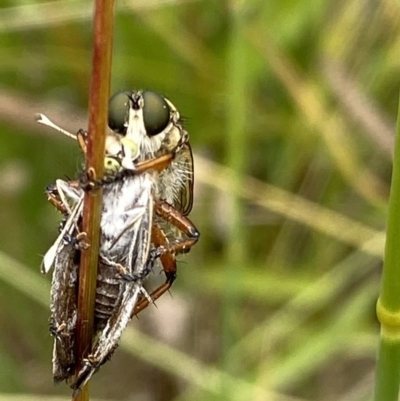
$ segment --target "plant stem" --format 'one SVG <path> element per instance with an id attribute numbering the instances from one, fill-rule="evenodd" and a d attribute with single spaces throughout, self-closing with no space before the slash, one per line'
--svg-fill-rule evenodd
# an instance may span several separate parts
<path id="1" fill-rule="evenodd" d="M 377 306 L 377 315 L 381 325 L 381 335 L 376 376 L 375 401 L 398 401 L 400 373 L 400 236 L 399 232 L 400 220 L 400 100 L 399 105 L 394 157 L 388 216 L 385 261 L 383 270 L 381 294 Z"/>
<path id="2" fill-rule="evenodd" d="M 237 195 L 239 189 L 243 187 L 243 175 L 245 170 L 247 141 L 246 131 L 247 105 L 246 96 L 249 79 L 247 60 L 248 50 L 247 41 L 244 35 L 244 29 L 246 24 L 245 15 L 245 8 L 241 0 L 231 0 L 229 3 L 231 11 L 231 22 L 229 49 L 227 55 L 227 112 L 226 161 L 227 167 L 231 169 L 232 173 L 229 178 L 230 192 L 229 206 L 231 214 L 227 222 L 226 255 L 227 263 L 225 273 L 225 289 L 223 294 L 222 315 L 222 336 L 223 352 L 222 366 L 228 372 L 233 374 L 237 372 L 238 365 L 234 366 L 233 361 L 229 356 L 229 350 L 238 340 L 236 321 L 240 303 L 240 297 L 230 290 L 236 287 L 242 279 L 246 248 L 243 231 L 243 202 Z M 229 399 L 230 386 L 226 384 L 223 391 Z"/>
<path id="3" fill-rule="evenodd" d="M 94 45 L 92 63 L 92 77 L 90 90 L 89 111 L 89 132 L 87 141 L 86 170 L 90 178 L 99 178 L 103 176 L 104 166 L 105 138 L 107 127 L 107 116 L 110 87 L 114 10 L 114 0 L 96 0 L 94 18 Z M 100 236 L 100 226 L 102 199 L 102 193 L 101 189 L 85 192 L 83 212 L 82 230 L 87 234 L 87 238 L 90 248 L 82 253 L 79 275 L 78 314 L 76 332 L 77 346 L 76 350 L 77 366 L 77 373 L 81 366 L 82 359 L 90 353 L 92 346 L 95 297 Z M 89 388 L 87 384 L 73 400 L 78 401 L 84 401 L 89 400 Z"/>

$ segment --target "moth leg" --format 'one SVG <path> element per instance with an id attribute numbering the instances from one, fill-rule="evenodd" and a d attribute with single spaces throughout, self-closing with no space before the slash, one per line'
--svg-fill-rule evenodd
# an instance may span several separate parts
<path id="1" fill-rule="evenodd" d="M 70 214 L 75 205 L 79 202 L 82 197 L 83 193 L 80 189 L 73 186 L 70 182 L 59 179 L 57 179 L 55 184 L 56 188 L 60 201 L 66 209 L 69 215 Z M 53 194 L 56 192 L 54 190 Z"/>
<path id="2" fill-rule="evenodd" d="M 152 270 L 152 264 L 148 263 L 146 267 L 139 273 L 129 273 L 127 269 L 122 265 L 118 263 L 112 262 L 106 262 L 111 265 L 109 266 L 113 266 L 115 267 L 117 272 L 116 276 L 126 281 L 131 282 L 145 279 L 149 274 Z"/>
<path id="3" fill-rule="evenodd" d="M 133 273 L 129 271 L 126 267 L 119 263 L 111 260 L 104 255 L 100 255 L 102 261 L 106 264 L 110 266 L 115 268 L 116 272 L 116 277 L 128 282 L 135 282 L 146 279 L 151 272 L 153 271 L 154 263 L 161 255 L 165 253 L 165 249 L 160 246 L 160 247 L 153 249 L 149 251 L 149 255 L 146 263 L 142 271 Z"/>
<path id="4" fill-rule="evenodd" d="M 59 211 L 64 214 L 65 218 L 68 218 L 72 212 L 72 210 L 76 205 L 82 196 L 82 194 L 77 181 L 69 181 L 57 180 L 55 185 L 49 185 L 46 189 L 47 200 Z M 65 233 L 63 239 L 70 244 L 74 245 L 77 250 L 87 249 L 90 245 L 85 240 L 88 235 L 84 232 L 80 232 L 78 225 L 75 223 L 75 227 L 77 234 Z M 60 232 L 62 232 L 66 221 L 64 219 L 60 226 Z M 73 204 L 69 205 L 68 199 Z"/>
<path id="5" fill-rule="evenodd" d="M 51 185 L 46 188 L 45 192 L 47 196 L 47 200 L 59 211 L 66 216 L 68 215 L 68 211 L 66 207 L 63 202 L 62 202 L 54 185 Z"/>
<path id="6" fill-rule="evenodd" d="M 80 199 L 82 195 L 80 189 L 76 184 L 76 181 L 66 181 L 58 179 L 55 184 L 47 186 L 45 193 L 47 196 L 47 200 L 59 211 L 65 215 L 69 215 L 76 204 Z"/>

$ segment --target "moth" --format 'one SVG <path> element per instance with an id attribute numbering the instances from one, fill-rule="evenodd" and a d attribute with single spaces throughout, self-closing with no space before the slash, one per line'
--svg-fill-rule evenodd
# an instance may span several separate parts
<path id="1" fill-rule="evenodd" d="M 196 243 L 199 237 L 199 232 L 187 216 L 191 210 L 193 198 L 193 160 L 188 134 L 181 126 L 179 112 L 168 99 L 152 91 L 124 91 L 116 94 L 110 100 L 109 126 L 113 130 L 107 135 L 105 165 L 107 175 L 101 183 L 103 187 L 103 203 L 101 219 L 101 236 L 95 308 L 95 335 L 91 352 L 85 359 L 73 387 L 75 392 L 79 391 L 101 365 L 108 360 L 117 346 L 120 337 L 131 317 L 139 312 L 169 289 L 176 277 L 176 254 L 186 252 Z M 71 379 L 76 367 L 75 344 L 75 330 L 77 315 L 76 294 L 80 254 L 85 251 L 84 235 L 80 229 L 82 215 L 84 191 L 78 182 L 57 180 L 55 185 L 48 188 L 47 193 L 49 201 L 65 214 L 59 237 L 43 258 L 42 270 L 45 274 L 54 266 L 51 293 L 51 332 L 54 336 L 53 365 L 53 375 L 55 382 Z M 143 282 L 159 260 L 166 276 L 166 282 L 149 294 L 143 289 Z M 78 132 L 77 138 L 85 152 L 85 133 Z M 39 121 L 47 124 L 42 115 Z"/>

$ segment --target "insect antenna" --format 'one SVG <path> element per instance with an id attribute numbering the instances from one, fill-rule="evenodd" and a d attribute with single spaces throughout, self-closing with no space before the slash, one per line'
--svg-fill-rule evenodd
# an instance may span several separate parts
<path id="1" fill-rule="evenodd" d="M 39 113 L 35 115 L 35 120 L 39 123 L 46 126 L 50 127 L 67 136 L 76 140 L 77 140 L 77 136 L 65 130 L 58 126 L 49 119 L 48 117 L 41 113 Z"/>

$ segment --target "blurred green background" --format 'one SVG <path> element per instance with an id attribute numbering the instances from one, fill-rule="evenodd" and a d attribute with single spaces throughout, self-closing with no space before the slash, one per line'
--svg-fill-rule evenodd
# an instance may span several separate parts
<path id="1" fill-rule="evenodd" d="M 154 400 L 357 401 L 370 399 L 378 337 L 374 306 L 378 295 L 399 86 L 400 6 L 395 0 L 248 0 L 134 0 L 117 2 L 111 93 L 124 89 L 153 89 L 168 96 L 184 116 L 195 154 L 195 204 L 191 217 L 203 236 L 188 256 L 180 257 L 178 278 L 171 292 L 131 322 L 115 355 L 92 380 L 92 399 L 150 401 Z M 42 112 L 71 132 L 85 126 L 91 67 L 92 1 L 63 1 L 1 0 L 0 19 L 0 400 L 69 400 L 71 392 L 65 384 L 53 387 L 51 375 L 52 339 L 48 331 L 48 296 L 50 277 L 39 275 L 40 260 L 56 236 L 60 217 L 46 201 L 43 189 L 57 178 L 75 177 L 83 161 L 75 142 L 33 121 L 35 113 Z"/>

